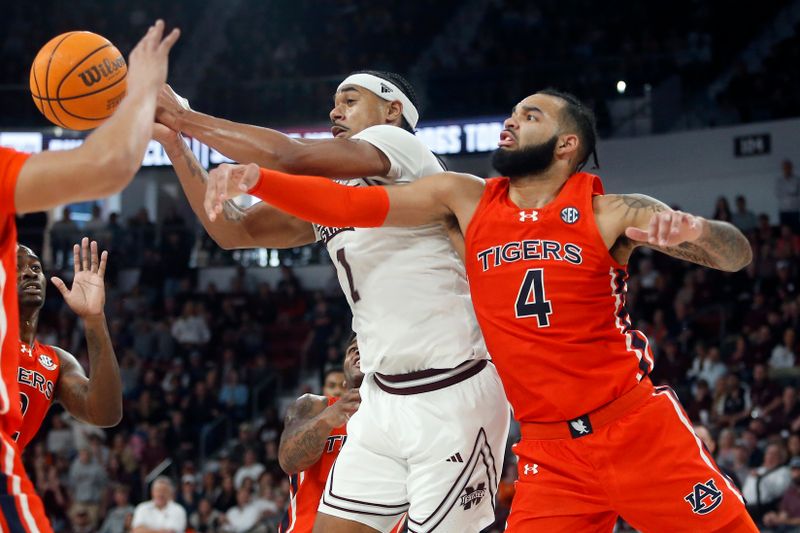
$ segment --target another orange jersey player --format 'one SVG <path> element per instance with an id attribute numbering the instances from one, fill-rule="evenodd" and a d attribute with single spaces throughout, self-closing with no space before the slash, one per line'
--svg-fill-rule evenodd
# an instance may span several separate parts
<path id="1" fill-rule="evenodd" d="M 17 291 L 11 281 L 16 273 L 17 238 L 14 215 L 50 209 L 58 205 L 94 199 L 117 193 L 127 185 L 139 168 L 152 133 L 157 93 L 166 80 L 169 51 L 179 36 L 177 29 L 163 38 L 164 22 L 157 21 L 132 51 L 129 59 L 128 94 L 110 119 L 89 136 L 80 147 L 68 151 L 44 152 L 32 155 L 0 147 L 0 296 L 3 300 L 0 316 L 0 455 L 3 459 L 0 463 L 0 498 L 0 530 L 14 532 L 48 532 L 52 530 L 44 513 L 43 506 L 23 468 L 16 445 L 11 437 L 20 427 L 21 417 L 19 389 L 17 385 L 19 346 L 19 324 Z"/>
<path id="2" fill-rule="evenodd" d="M 97 243 L 84 238 L 81 245 L 74 245 L 74 257 L 75 273 L 70 290 L 60 278 L 51 278 L 54 284 L 62 294 L 67 304 L 83 321 L 91 372 L 90 379 L 74 355 L 58 347 L 40 344 L 36 339 L 39 314 L 45 300 L 46 282 L 40 259 L 30 248 L 20 245 L 17 252 L 17 284 L 19 296 L 20 328 L 20 349 L 18 379 L 23 420 L 19 430 L 14 436 L 21 452 L 37 433 L 53 401 L 59 401 L 71 415 L 94 426 L 107 427 L 116 425 L 122 418 L 122 402 L 120 373 L 104 314 L 105 295 L 104 276 L 108 254 L 104 251 L 98 259 Z"/>
<path id="3" fill-rule="evenodd" d="M 634 329 L 625 308 L 627 264 L 635 248 L 644 245 L 677 258 L 725 271 L 737 271 L 750 263 L 752 255 L 747 239 L 732 225 L 673 210 L 661 202 L 640 194 L 605 194 L 599 177 L 579 171 L 595 150 L 594 114 L 572 95 L 548 89 L 523 99 L 506 121 L 492 164 L 506 176 L 487 180 L 446 172 L 400 187 L 344 187 L 317 177 L 290 176 L 249 166 L 225 166 L 212 172 L 205 204 L 210 216 L 220 213 L 221 201 L 245 190 L 294 215 L 330 226 L 413 226 L 437 223 L 460 228 L 473 304 L 486 341 L 521 426 L 522 440 L 514 447 L 519 459 L 519 480 L 506 531 L 611 531 L 619 515 L 638 529 L 648 531 L 757 531 L 738 491 L 706 451 L 671 389 L 654 388 L 648 376 L 654 364 L 647 336 Z"/>
<path id="4" fill-rule="evenodd" d="M 360 369 L 360 357 L 355 335 L 346 348 L 343 368 L 330 370 L 326 373 L 323 385 L 323 395 L 304 394 L 287 411 L 279 448 L 279 460 L 282 468 L 290 477 L 290 500 L 286 515 L 279 527 L 279 533 L 311 533 L 314 525 L 320 500 L 330 471 L 347 437 L 346 425 L 351 415 L 358 410 L 360 399 L 358 389 L 364 377 Z M 404 517 L 392 532 L 399 532 L 405 521 Z"/>

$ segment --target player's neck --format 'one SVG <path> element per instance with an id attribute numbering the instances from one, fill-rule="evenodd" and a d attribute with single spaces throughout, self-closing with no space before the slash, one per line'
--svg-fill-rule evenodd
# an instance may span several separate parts
<path id="1" fill-rule="evenodd" d="M 32 347 L 35 340 L 38 325 L 39 313 L 39 309 L 32 310 L 24 309 L 24 308 L 20 310 L 20 342 Z"/>
<path id="2" fill-rule="evenodd" d="M 530 175 L 515 177 L 510 180 L 509 195 L 514 204 L 524 209 L 531 208 L 542 208 L 556 197 L 566 181 L 570 177 L 557 169 L 549 169 L 541 173 Z"/>

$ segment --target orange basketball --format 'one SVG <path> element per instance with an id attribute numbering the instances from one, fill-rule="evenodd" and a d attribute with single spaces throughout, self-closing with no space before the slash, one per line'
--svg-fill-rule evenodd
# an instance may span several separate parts
<path id="1" fill-rule="evenodd" d="M 127 64 L 121 53 L 110 41 L 99 35 L 84 31 L 75 31 L 62 34 L 49 41 L 38 53 L 31 68 L 30 87 L 33 99 L 37 107 L 48 120 L 64 129 L 85 130 L 95 128 L 112 115 L 126 93 Z"/>

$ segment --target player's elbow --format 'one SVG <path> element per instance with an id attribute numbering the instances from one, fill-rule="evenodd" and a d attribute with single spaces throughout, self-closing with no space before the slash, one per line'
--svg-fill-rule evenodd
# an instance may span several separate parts
<path id="1" fill-rule="evenodd" d="M 746 242 L 743 247 L 742 252 L 737 256 L 732 259 L 734 259 L 729 265 L 725 265 L 729 268 L 723 268 L 723 270 L 730 272 L 737 272 L 745 268 L 752 263 L 753 256 L 752 249 L 749 244 L 749 242 Z"/>
<path id="2" fill-rule="evenodd" d="M 121 422 L 123 415 L 122 403 L 120 398 L 120 401 L 114 402 L 107 402 L 103 409 L 96 412 L 90 422 L 93 425 L 103 428 L 115 427 Z"/>
<path id="3" fill-rule="evenodd" d="M 288 475 L 292 475 L 301 471 L 294 462 L 289 460 L 282 448 L 279 448 L 278 459 L 279 464 L 282 470 Z"/>

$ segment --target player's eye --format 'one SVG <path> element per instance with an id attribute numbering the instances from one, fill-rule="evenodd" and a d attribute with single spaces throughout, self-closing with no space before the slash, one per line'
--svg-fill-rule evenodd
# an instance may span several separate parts
<path id="1" fill-rule="evenodd" d="M 527 121 L 536 120 L 535 116 L 532 114 L 528 114 L 527 117 Z"/>
<path id="2" fill-rule="evenodd" d="M 347 105 L 350 105 L 356 102 L 356 100 L 354 99 L 347 99 L 346 102 Z"/>

